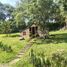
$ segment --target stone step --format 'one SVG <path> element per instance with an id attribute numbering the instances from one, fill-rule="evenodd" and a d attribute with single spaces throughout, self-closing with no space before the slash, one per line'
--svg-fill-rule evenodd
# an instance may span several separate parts
<path id="1" fill-rule="evenodd" d="M 17 55 L 23 55 L 25 53 L 20 53 Z"/>
<path id="2" fill-rule="evenodd" d="M 31 40 L 22 50 L 18 53 L 16 57 L 14 57 L 14 59 L 7 64 L 0 64 L 0 67 L 10 67 L 10 65 L 15 63 L 19 61 L 21 57 L 25 54 L 26 50 L 27 52 L 28 50 L 32 45 L 33 44 Z"/>
<path id="3" fill-rule="evenodd" d="M 26 44 L 28 45 L 24 47 L 17 55 L 11 62 L 8 63 L 11 64 L 18 62 L 23 55 L 24 55 L 27 50 L 28 52 L 28 49 L 33 45 L 31 44 Z"/>

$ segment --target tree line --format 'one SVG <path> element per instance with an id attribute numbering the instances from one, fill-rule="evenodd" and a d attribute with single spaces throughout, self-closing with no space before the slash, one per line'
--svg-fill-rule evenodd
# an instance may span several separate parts
<path id="1" fill-rule="evenodd" d="M 17 32 L 21 31 L 27 27 L 28 27 L 34 22 L 36 22 L 37 25 L 39 25 L 42 31 L 45 32 L 45 29 L 48 28 L 50 30 L 54 30 L 59 29 L 66 25 L 66 21 L 64 20 L 66 20 L 67 12 L 67 0 L 20 0 L 20 4 L 19 2 L 18 5 L 15 7 L 12 6 L 8 4 L 4 4 L 0 3 L 0 33 L 6 33 L 6 34 L 10 33 Z"/>

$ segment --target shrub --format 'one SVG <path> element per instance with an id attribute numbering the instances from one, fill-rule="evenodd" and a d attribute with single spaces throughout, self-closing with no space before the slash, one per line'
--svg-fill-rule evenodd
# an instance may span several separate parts
<path id="1" fill-rule="evenodd" d="M 0 48 L 2 51 L 11 52 L 12 52 L 12 50 L 11 46 L 4 45 L 1 41 L 0 44 Z"/>
<path id="2" fill-rule="evenodd" d="M 34 53 L 33 48 L 30 53 L 31 63 L 32 61 L 33 67 L 67 67 L 67 60 L 64 55 L 66 52 L 57 52 L 52 54 L 52 57 L 48 58 L 43 54 L 45 53 L 41 53 L 37 55 L 38 54 Z"/>

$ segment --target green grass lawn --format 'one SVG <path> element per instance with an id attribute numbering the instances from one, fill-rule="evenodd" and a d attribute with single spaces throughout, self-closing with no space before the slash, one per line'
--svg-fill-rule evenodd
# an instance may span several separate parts
<path id="1" fill-rule="evenodd" d="M 16 34 L 12 34 L 8 37 L 7 38 L 6 34 L 0 34 L 0 42 L 4 43 L 2 44 L 4 45 L 11 46 L 11 49 L 14 51 L 10 52 L 7 52 L 0 49 L 0 63 L 4 63 L 8 62 L 14 58 L 18 53 L 27 43 L 28 42 L 26 38 L 26 40 L 21 40 L 20 42 L 19 38 L 19 34 L 17 32 Z"/>
<path id="2" fill-rule="evenodd" d="M 56 31 L 50 32 L 50 35 L 53 34 L 51 35 L 55 35 L 55 36 L 49 36 L 51 37 L 48 39 L 35 39 L 35 41 L 33 45 L 30 50 L 26 53 L 24 57 L 22 57 L 20 61 L 13 65 L 12 67 L 32 67 L 34 66 L 30 63 L 29 62 L 29 53 L 32 48 L 36 54 L 43 52 L 44 52 L 44 54 L 48 57 L 49 57 L 54 53 L 58 51 L 63 51 L 67 52 L 67 30 L 64 31 Z M 66 54 L 66 56 L 67 56 L 67 55 Z"/>

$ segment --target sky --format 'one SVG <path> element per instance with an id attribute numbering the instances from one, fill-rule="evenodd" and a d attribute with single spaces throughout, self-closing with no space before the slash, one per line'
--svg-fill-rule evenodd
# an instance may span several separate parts
<path id="1" fill-rule="evenodd" d="M 0 0 L 1 3 L 6 4 L 4 3 L 8 4 L 7 3 L 13 6 L 16 6 L 16 3 L 20 0 Z"/>

